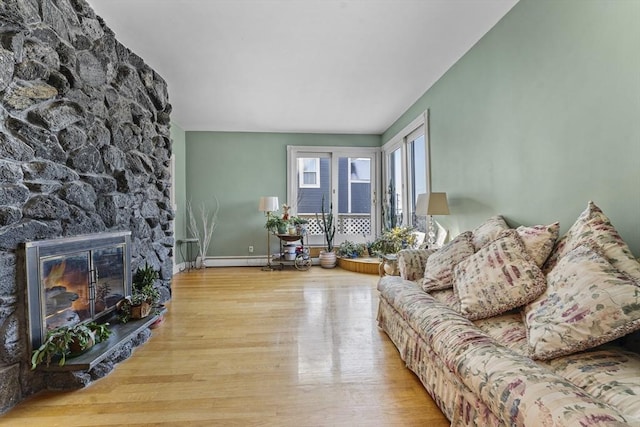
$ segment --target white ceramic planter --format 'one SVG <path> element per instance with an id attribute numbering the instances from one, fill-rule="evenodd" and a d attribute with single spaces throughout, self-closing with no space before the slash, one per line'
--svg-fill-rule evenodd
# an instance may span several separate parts
<path id="1" fill-rule="evenodd" d="M 320 251 L 319 258 L 320 266 L 323 268 L 335 268 L 337 260 L 335 252 Z"/>

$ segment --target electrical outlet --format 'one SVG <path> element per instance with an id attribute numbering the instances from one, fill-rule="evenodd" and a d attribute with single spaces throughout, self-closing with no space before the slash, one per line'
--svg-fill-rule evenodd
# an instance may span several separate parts
<path id="1" fill-rule="evenodd" d="M 254 251 L 254 246 L 250 245 L 249 247 L 248 245 L 248 249 L 249 253 L 253 253 Z"/>

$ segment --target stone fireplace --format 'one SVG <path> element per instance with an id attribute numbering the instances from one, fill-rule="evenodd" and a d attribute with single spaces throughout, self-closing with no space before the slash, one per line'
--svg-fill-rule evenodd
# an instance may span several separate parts
<path id="1" fill-rule="evenodd" d="M 115 311 L 117 302 L 131 294 L 130 253 L 130 232 L 103 233 L 25 243 L 25 249 L 29 338 L 31 350 L 38 348 L 45 338 L 46 332 L 56 328 L 105 319 Z"/>
<path id="2" fill-rule="evenodd" d="M 103 315 L 111 310 L 113 301 L 127 293 L 131 272 L 147 263 L 160 272 L 158 286 L 162 301 L 170 300 L 173 265 L 173 215 L 170 198 L 171 174 L 170 106 L 166 83 L 144 60 L 117 41 L 114 34 L 85 0 L 5 0 L 0 3 L 0 385 L 0 415 L 28 396 L 41 390 L 81 386 L 105 374 L 149 336 L 149 329 L 133 331 L 131 337 L 118 341 L 118 348 L 103 358 L 93 360 L 85 370 L 61 373 L 30 369 L 30 351 L 48 327 Z M 129 236 L 125 246 L 86 252 L 76 250 L 83 235 L 105 236 L 114 233 Z M 50 298 L 39 301 L 27 287 L 34 268 L 27 261 L 34 251 L 39 253 L 38 267 L 44 274 Z M 50 252 L 49 240 L 65 238 L 73 250 L 65 254 Z M 122 251 L 130 255 L 128 266 L 119 274 L 108 268 L 113 260 L 119 259 Z"/>

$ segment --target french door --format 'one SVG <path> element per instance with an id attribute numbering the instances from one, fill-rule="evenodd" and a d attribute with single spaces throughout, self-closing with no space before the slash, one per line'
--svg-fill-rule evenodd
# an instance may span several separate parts
<path id="1" fill-rule="evenodd" d="M 334 244 L 338 245 L 343 241 L 363 242 L 374 239 L 378 226 L 377 209 L 377 191 L 379 168 L 379 148 L 316 147 L 290 146 L 288 150 L 288 181 L 287 200 L 295 215 L 308 220 L 308 244 L 325 245 L 324 237 L 319 221 L 324 202 L 325 213 L 332 207 L 336 229 Z"/>

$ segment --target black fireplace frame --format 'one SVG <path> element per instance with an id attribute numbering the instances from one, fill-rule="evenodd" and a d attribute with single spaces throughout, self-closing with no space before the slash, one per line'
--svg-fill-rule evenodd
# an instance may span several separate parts
<path id="1" fill-rule="evenodd" d="M 27 319 L 29 334 L 30 351 L 39 347 L 45 339 L 46 333 L 46 302 L 43 296 L 43 287 L 40 282 L 41 278 L 40 270 L 41 266 L 40 259 L 44 257 L 57 256 L 83 252 L 88 252 L 123 245 L 123 272 L 125 295 L 130 295 L 132 291 L 131 262 L 131 231 L 124 232 L 114 232 L 83 235 L 71 237 L 29 242 L 24 243 L 25 258 L 27 301 L 28 314 Z M 98 321 L 112 313 L 115 307 L 111 308 L 100 313 L 98 317 L 90 320 Z"/>

